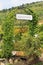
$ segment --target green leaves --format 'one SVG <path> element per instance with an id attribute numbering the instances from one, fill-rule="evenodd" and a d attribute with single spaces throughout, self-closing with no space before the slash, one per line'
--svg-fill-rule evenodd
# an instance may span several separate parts
<path id="1" fill-rule="evenodd" d="M 14 21 L 11 20 L 13 19 L 10 19 L 9 13 L 4 23 L 3 24 L 3 29 L 4 33 L 3 40 L 4 45 L 3 46 L 4 53 L 4 57 L 8 57 L 7 58 L 11 56 L 11 53 L 13 49 L 14 51 L 14 46 L 13 39 L 14 35 L 13 37 L 14 33 L 13 35 L 14 22 Z"/>

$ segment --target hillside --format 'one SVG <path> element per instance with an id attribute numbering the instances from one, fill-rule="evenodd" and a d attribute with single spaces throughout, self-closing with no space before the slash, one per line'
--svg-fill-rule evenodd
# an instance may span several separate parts
<path id="1" fill-rule="evenodd" d="M 30 4 L 24 4 L 26 5 L 23 4 L 22 6 L 14 7 L 7 9 L 3 9 L 5 10 L 0 11 L 0 24 L 3 22 L 8 12 L 9 12 L 16 9 L 16 11 L 14 12 L 19 13 L 25 13 L 24 10 L 24 9 L 28 9 L 29 8 L 35 12 L 38 16 L 39 20 L 39 22 L 42 22 L 43 24 L 43 1 L 39 2 L 34 3 L 34 2 Z"/>

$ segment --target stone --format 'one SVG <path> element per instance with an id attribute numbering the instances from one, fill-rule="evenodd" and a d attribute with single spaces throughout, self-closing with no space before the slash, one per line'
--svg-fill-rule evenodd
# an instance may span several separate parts
<path id="1" fill-rule="evenodd" d="M 13 62 L 17 63 L 18 61 L 18 59 L 17 59 Z"/>
<path id="2" fill-rule="evenodd" d="M 3 65 L 5 65 L 2 61 L 0 64 Z"/>
<path id="3" fill-rule="evenodd" d="M 43 60 L 43 52 L 39 58 L 42 62 Z"/>
<path id="4" fill-rule="evenodd" d="M 13 59 L 9 59 L 9 63 L 12 64 L 13 64 Z"/>

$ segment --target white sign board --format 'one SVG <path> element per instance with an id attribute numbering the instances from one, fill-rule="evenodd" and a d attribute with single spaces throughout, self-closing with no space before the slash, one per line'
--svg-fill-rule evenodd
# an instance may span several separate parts
<path id="1" fill-rule="evenodd" d="M 29 15 L 21 14 L 16 14 L 16 19 L 27 20 L 32 20 L 32 18 L 33 20 L 32 15 Z"/>

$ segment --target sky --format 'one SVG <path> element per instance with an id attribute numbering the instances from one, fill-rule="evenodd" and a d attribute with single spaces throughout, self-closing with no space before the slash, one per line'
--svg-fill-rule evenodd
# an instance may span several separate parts
<path id="1" fill-rule="evenodd" d="M 24 4 L 29 3 L 40 1 L 43 1 L 43 0 L 0 0 L 0 10 L 5 9 L 6 9 L 17 6 Z"/>

